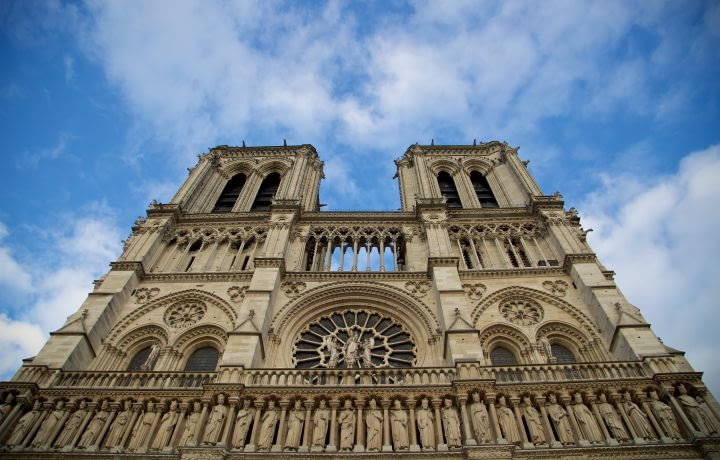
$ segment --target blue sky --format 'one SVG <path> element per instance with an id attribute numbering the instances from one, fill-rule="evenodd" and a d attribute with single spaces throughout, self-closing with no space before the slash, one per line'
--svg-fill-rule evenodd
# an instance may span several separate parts
<path id="1" fill-rule="evenodd" d="M 590 241 L 631 302 L 638 305 L 666 344 L 683 350 L 716 391 L 720 388 L 720 360 L 714 359 L 720 290 L 718 194 L 720 190 L 720 3 L 708 1 L 492 2 L 439 1 L 301 2 L 118 1 L 58 2 L 29 0 L 0 2 L 0 147 L 5 165 L 0 171 L 0 377 L 12 374 L 22 357 L 32 356 L 55 328 L 82 303 L 92 283 L 118 254 L 132 223 L 152 199 L 168 200 L 200 153 L 217 144 L 270 145 L 312 143 L 326 164 L 320 199 L 331 209 L 398 209 L 399 203 L 392 161 L 411 143 L 468 143 L 498 139 L 519 147 L 544 192 L 562 191 L 568 205 L 579 208 Z"/>

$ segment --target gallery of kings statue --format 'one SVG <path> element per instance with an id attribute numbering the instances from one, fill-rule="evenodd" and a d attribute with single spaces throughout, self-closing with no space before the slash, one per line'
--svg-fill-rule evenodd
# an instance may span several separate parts
<path id="1" fill-rule="evenodd" d="M 496 141 L 469 145 L 411 145 L 396 162 L 401 206 L 400 211 L 320 212 L 319 188 L 324 166 L 313 146 L 216 147 L 203 154 L 169 203 L 152 202 L 145 217 L 137 219 L 121 254 L 79 307 L 50 337 L 37 356 L 26 359 L 10 381 L 0 383 L 0 455 L 4 458 L 172 458 L 176 459 L 311 458 L 664 458 L 720 458 L 718 405 L 683 353 L 661 343 L 637 307 L 628 302 L 587 241 L 577 211 L 565 208 L 561 194 L 544 195 L 513 147 Z"/>

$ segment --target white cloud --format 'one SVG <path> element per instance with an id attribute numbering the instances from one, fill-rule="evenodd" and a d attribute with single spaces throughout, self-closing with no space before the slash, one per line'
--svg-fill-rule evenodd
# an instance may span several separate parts
<path id="1" fill-rule="evenodd" d="M 22 359 L 33 356 L 42 346 L 48 336 L 35 324 L 24 321 L 18 321 L 10 319 L 4 314 L 0 314 L 0 349 L 3 351 L 0 354 L 0 374 L 5 379 L 11 376 L 20 366 Z"/>
<path id="2" fill-rule="evenodd" d="M 604 178 L 604 186 L 587 197 L 579 209 L 584 210 L 583 226 L 595 228 L 588 241 L 609 269 L 616 270 L 618 283 L 630 301 L 639 307 L 654 329 L 667 345 L 686 351 L 691 364 L 707 374 L 705 379 L 716 391 L 720 390 L 720 363 L 715 357 L 717 325 L 720 321 L 717 300 L 720 296 L 720 267 L 716 260 L 720 252 L 720 239 L 717 234 L 720 223 L 720 211 L 715 203 L 720 191 L 720 145 L 714 145 L 702 151 L 690 153 L 682 160 L 677 173 L 660 177 L 647 177 L 641 173 Z"/>
<path id="3" fill-rule="evenodd" d="M 25 292 L 30 290 L 31 286 L 31 277 L 18 262 L 15 257 L 11 248 L 5 245 L 4 239 L 10 234 L 6 226 L 0 223 L 0 285 L 5 289 L 17 292 Z"/>

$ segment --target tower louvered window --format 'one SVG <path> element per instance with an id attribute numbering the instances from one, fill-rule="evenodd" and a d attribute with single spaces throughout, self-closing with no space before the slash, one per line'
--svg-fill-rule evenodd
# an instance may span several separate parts
<path id="1" fill-rule="evenodd" d="M 474 190 L 482 208 L 498 208 L 498 203 L 491 189 L 486 177 L 477 171 L 473 171 L 470 175 Z"/>
<path id="2" fill-rule="evenodd" d="M 272 200 L 278 190 L 280 183 L 280 175 L 277 173 L 270 173 L 263 181 L 258 192 L 252 207 L 250 211 L 264 211 L 269 210 L 272 203 Z"/>
<path id="3" fill-rule="evenodd" d="M 450 174 L 444 171 L 443 171 L 438 174 L 437 178 L 441 194 L 446 200 L 449 208 L 462 208 L 462 206 L 456 186 L 454 180 Z"/>
<path id="4" fill-rule="evenodd" d="M 214 213 L 231 212 L 241 192 L 246 180 L 246 176 L 242 172 L 232 177 L 225 186 L 212 211 Z"/>

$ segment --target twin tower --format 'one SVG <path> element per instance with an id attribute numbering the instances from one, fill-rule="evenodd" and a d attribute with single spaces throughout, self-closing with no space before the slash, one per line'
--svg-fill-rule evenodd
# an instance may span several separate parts
<path id="1" fill-rule="evenodd" d="M 26 359 L 11 381 L 0 383 L 0 447 L 10 459 L 40 456 L 110 458 L 129 453 L 181 459 L 340 456 L 479 458 L 572 457 L 715 458 L 720 450 L 717 404 L 682 353 L 661 343 L 636 307 L 628 302 L 589 246 L 575 209 L 565 210 L 561 195 L 544 195 L 513 148 L 502 142 L 471 145 L 411 145 L 396 162 L 402 211 L 320 212 L 319 189 L 324 167 L 312 145 L 269 147 L 215 147 L 202 156 L 170 203 L 152 203 L 145 218 L 138 218 L 120 256 L 75 313 L 53 333 L 37 356 Z"/>

